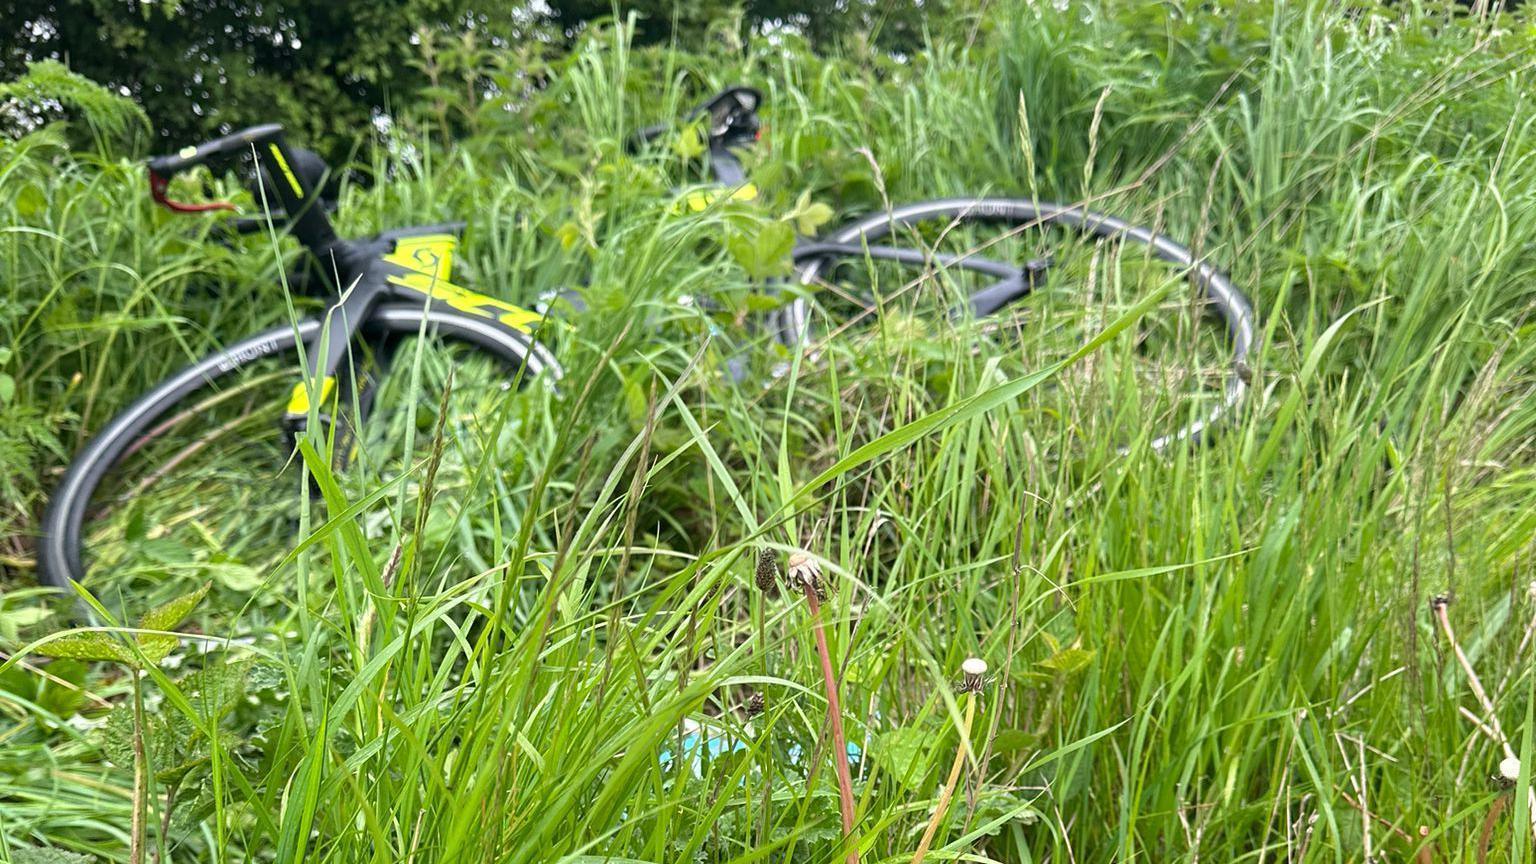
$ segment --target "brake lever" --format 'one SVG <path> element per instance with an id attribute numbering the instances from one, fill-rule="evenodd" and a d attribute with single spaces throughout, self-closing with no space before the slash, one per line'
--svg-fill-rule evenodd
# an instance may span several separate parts
<path id="1" fill-rule="evenodd" d="M 234 203 L 227 201 L 199 202 L 185 202 L 173 200 L 166 195 L 170 181 L 150 168 L 149 175 L 152 199 L 158 204 L 174 212 L 183 213 L 198 213 L 216 211 L 233 211 L 237 209 Z"/>

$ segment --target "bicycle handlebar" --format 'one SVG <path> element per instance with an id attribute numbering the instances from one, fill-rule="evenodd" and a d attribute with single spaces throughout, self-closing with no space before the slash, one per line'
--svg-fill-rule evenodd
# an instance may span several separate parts
<path id="1" fill-rule="evenodd" d="M 739 85 L 726 88 L 692 109 L 684 117 L 685 122 L 691 122 L 705 116 L 709 117 L 708 137 L 712 145 L 732 146 L 745 143 L 757 137 L 760 124 L 756 111 L 762 100 L 762 93 L 754 88 Z M 635 149 L 650 143 L 674 128 L 675 124 L 666 122 L 638 129 L 630 138 L 630 148 Z"/>
<path id="2" fill-rule="evenodd" d="M 175 153 L 151 158 L 147 164 L 151 173 L 168 179 L 172 175 L 223 157 L 228 157 L 251 151 L 253 147 L 277 141 L 284 131 L 280 124 L 262 124 L 196 145 L 183 148 Z"/>
<path id="3" fill-rule="evenodd" d="M 166 155 L 154 157 L 147 161 L 151 193 L 156 202 L 176 212 L 201 212 L 236 209 L 230 202 L 189 203 L 171 200 L 166 194 L 171 176 L 195 167 L 230 160 L 247 153 L 253 158 L 260 190 L 258 199 L 267 210 L 270 219 L 287 223 L 297 239 L 312 250 L 321 251 L 336 241 L 334 230 L 325 215 L 326 205 L 319 193 L 328 169 L 318 155 L 286 144 L 282 125 L 273 123 L 254 126 Z M 233 227 L 234 233 L 247 233 L 260 227 L 265 220 L 238 220 Z"/>

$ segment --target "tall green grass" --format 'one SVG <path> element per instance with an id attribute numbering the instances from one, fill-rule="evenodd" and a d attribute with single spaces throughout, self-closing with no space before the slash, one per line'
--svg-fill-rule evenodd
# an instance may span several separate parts
<path id="1" fill-rule="evenodd" d="M 830 574 L 829 628 L 855 764 L 862 860 L 909 861 L 958 746 L 955 683 L 967 655 L 992 665 L 963 782 L 929 860 L 1481 861 L 1529 858 L 1528 780 L 1497 780 L 1503 751 L 1464 714 L 1483 714 L 1428 605 L 1443 593 L 1464 650 L 1527 766 L 1533 704 L 1531 558 L 1536 527 L 1536 332 L 1536 163 L 1529 19 L 1473 19 L 1431 6 L 1017 4 L 935 25 L 932 49 L 912 58 L 812 57 L 797 43 L 639 50 L 605 29 L 549 68 L 547 88 L 479 111 L 444 149 L 439 131 L 402 123 L 394 148 L 362 151 L 378 184 L 347 188 L 339 220 L 350 233 L 465 216 L 464 268 L 472 284 L 520 302 L 579 284 L 589 306 L 556 333 L 567 378 L 416 429 L 440 461 L 385 492 L 386 518 L 334 518 L 364 493 L 311 458 L 324 490 L 257 593 L 215 590 L 171 661 L 144 680 L 148 711 L 135 722 L 128 674 L 19 653 L 60 620 L 35 620 L 28 539 L 44 494 L 73 450 L 136 393 L 203 350 L 287 316 L 280 257 L 263 241 L 224 247 L 148 204 L 134 163 L 66 147 L 57 129 L 0 144 L 0 323 L 14 387 L 0 423 L 6 668 L 0 675 L 0 860 L 38 860 L 38 845 L 123 861 L 136 806 L 167 861 L 843 861 L 824 702 L 805 604 L 753 587 L 757 550 L 809 550 Z M 750 241 L 806 191 L 847 217 L 913 198 L 988 192 L 1077 200 L 1158 227 L 1224 265 L 1254 301 L 1264 329 L 1250 406 L 1210 444 L 1156 455 L 1148 442 L 1183 419 L 1221 368 L 1221 350 L 1178 282 L 1109 247 L 1069 243 L 1056 278 L 1021 314 L 1017 338 L 905 312 L 947 285 L 941 277 L 873 271 L 891 313 L 797 357 L 757 350 L 771 287 L 749 277 L 727 238 Z M 622 135 L 737 80 L 768 93 L 768 133 L 750 161 L 766 202 L 681 214 L 675 189 L 700 177 L 676 151 L 627 155 Z M 134 725 L 148 738 L 149 793 L 134 801 Z M 437 403 L 430 374 L 402 402 Z"/>

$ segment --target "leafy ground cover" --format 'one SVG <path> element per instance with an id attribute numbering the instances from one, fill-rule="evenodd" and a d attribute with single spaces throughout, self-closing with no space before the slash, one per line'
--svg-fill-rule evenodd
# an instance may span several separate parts
<path id="1" fill-rule="evenodd" d="M 743 46 L 727 36 L 685 48 L 632 48 L 623 26 L 593 31 L 570 56 L 524 69 L 503 58 L 424 58 L 491 90 L 444 87 L 437 106 L 360 149 L 337 219 L 351 233 L 466 217 L 461 266 L 472 284 L 520 303 L 578 286 L 587 309 L 562 311 L 563 385 L 486 394 L 492 367 L 453 369 L 455 402 L 440 401 L 450 361 L 430 355 L 390 401 L 415 407 L 384 438 L 417 436 L 430 456 L 389 482 L 328 475 L 329 508 L 292 483 L 267 545 L 159 542 L 174 525 L 206 539 L 263 514 L 221 510 L 207 488 L 149 494 L 110 526 L 160 556 L 152 587 L 119 600 L 142 628 L 39 646 L 68 622 L 35 588 L 31 543 L 44 495 L 75 448 L 137 393 L 202 351 L 316 305 L 279 278 L 295 250 L 268 237 L 218 243 L 209 226 L 152 209 L 135 160 L 133 109 L 52 67 L 5 87 L 9 99 L 67 87 L 78 117 L 0 143 L 0 649 L 0 860 L 645 862 L 910 861 L 933 822 L 930 860 L 1525 860 L 1530 854 L 1536 496 L 1536 141 L 1530 19 L 1424 6 L 1015 4 L 938 21 L 923 52 L 812 54 L 788 32 Z M 983 193 L 1084 201 L 1184 239 L 1231 271 L 1263 322 L 1248 407 L 1209 444 L 1154 453 L 1149 442 L 1196 412 L 1222 371 L 1222 343 L 1179 280 L 1127 249 L 1023 234 L 994 247 L 1022 256 L 1051 246 L 1061 266 L 1006 325 L 935 317 L 950 286 L 942 274 L 854 267 L 848 282 L 882 297 L 882 313 L 847 327 L 847 298 L 820 290 L 816 351 L 771 351 L 756 322 L 778 302 L 793 238 L 905 200 Z M 746 161 L 766 200 L 686 207 L 700 167 L 686 131 L 652 154 L 627 154 L 624 136 L 734 81 L 764 89 L 768 132 Z M 850 767 L 854 830 L 844 833 L 818 636 L 829 646 Z M 825 600 L 785 583 L 793 553 L 815 562 Z M 975 697 L 961 692 L 966 657 L 989 664 Z M 961 231 L 924 242 L 974 247 L 993 238 Z M 61 643 L 116 660 L 49 659 Z"/>

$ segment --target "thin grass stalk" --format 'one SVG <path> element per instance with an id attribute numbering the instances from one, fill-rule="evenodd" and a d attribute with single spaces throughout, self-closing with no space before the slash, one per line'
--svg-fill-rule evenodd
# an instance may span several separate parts
<path id="1" fill-rule="evenodd" d="M 959 729 L 959 741 L 948 777 L 912 860 L 912 864 L 922 864 L 930 848 L 939 826 L 943 820 L 955 792 L 969 746 L 970 731 L 973 725 L 977 699 L 987 667 L 985 663 L 977 658 L 969 658 L 963 666 L 965 677 L 962 686 L 966 696 L 966 703 L 963 721 Z"/>

